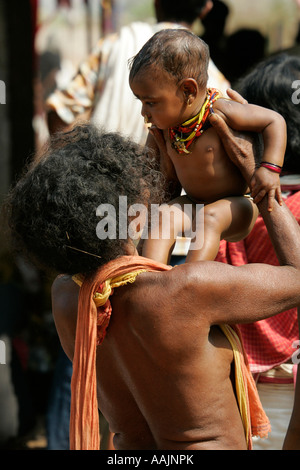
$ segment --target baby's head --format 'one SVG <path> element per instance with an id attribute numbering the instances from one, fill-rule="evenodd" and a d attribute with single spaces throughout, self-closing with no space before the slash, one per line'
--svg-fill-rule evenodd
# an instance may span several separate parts
<path id="1" fill-rule="evenodd" d="M 193 78 L 197 82 L 200 89 L 206 88 L 208 77 L 209 49 L 205 42 L 201 40 L 198 36 L 185 29 L 167 29 L 158 32 L 150 38 L 135 57 L 131 60 L 129 81 L 131 82 L 139 72 L 144 71 L 151 67 L 151 73 L 157 74 L 158 80 L 162 72 L 167 73 L 170 77 L 177 84 L 182 80 L 186 78 Z"/>

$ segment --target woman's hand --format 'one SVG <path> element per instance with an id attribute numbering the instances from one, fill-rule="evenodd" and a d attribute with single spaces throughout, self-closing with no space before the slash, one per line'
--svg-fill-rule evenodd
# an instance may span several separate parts
<path id="1" fill-rule="evenodd" d="M 235 131 L 228 127 L 228 126 L 221 116 L 213 112 L 211 112 L 209 116 L 209 120 L 212 126 L 213 126 L 222 142 L 226 152 L 235 165 L 239 168 L 242 174 L 249 186 L 255 170 L 254 160 L 257 159 L 254 145 L 254 140 L 252 135 L 248 133 Z M 248 103 L 235 91 L 230 89 L 226 92 L 230 98 L 243 104 Z"/>

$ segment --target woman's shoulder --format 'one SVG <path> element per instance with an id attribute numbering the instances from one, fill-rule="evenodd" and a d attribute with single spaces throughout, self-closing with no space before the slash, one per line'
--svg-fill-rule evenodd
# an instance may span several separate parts
<path id="1" fill-rule="evenodd" d="M 59 337 L 63 348 L 68 357 L 72 360 L 74 349 L 78 304 L 79 287 L 72 278 L 72 276 L 63 274 L 56 277 L 52 285 L 51 293 L 52 299 L 52 311 Z"/>
<path id="2" fill-rule="evenodd" d="M 72 314 L 77 313 L 78 296 L 79 292 L 79 287 L 71 275 L 63 274 L 57 276 L 52 285 L 51 291 L 52 305 L 54 315 L 57 314 L 62 314 L 66 316 Z"/>

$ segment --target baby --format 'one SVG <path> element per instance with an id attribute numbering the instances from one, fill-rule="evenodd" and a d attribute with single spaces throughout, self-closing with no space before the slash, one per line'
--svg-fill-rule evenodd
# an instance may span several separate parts
<path id="1" fill-rule="evenodd" d="M 201 247 L 189 251 L 187 261 L 207 260 L 214 259 L 218 251 L 220 239 L 235 241 L 243 239 L 251 230 L 258 214 L 256 204 L 268 193 L 269 210 L 272 210 L 274 198 L 282 205 L 279 177 L 283 163 L 286 144 L 286 127 L 284 119 L 274 111 L 248 104 L 243 104 L 221 97 L 216 89 L 207 89 L 209 52 L 208 47 L 199 37 L 185 29 L 160 31 L 149 40 L 132 60 L 129 79 L 131 88 L 134 94 L 142 103 L 142 111 L 145 121 L 162 132 L 166 147 L 166 152 L 161 153 L 155 139 L 150 132 L 147 145 L 155 151 L 168 182 L 179 182 L 187 195 L 177 197 L 169 203 L 176 208 L 175 213 L 184 209 L 184 204 L 204 204 L 204 233 Z M 208 116 L 211 111 L 220 114 L 231 128 L 240 131 L 248 131 L 262 134 L 264 145 L 263 158 L 252 179 L 250 190 L 253 200 L 245 195 L 249 190 L 240 172 L 227 155 L 215 131 L 209 124 Z M 144 243 L 142 255 L 167 264 L 177 236 L 187 224 L 183 217 L 174 217 L 172 235 L 167 240 L 161 237 L 163 227 L 159 226 Z"/>

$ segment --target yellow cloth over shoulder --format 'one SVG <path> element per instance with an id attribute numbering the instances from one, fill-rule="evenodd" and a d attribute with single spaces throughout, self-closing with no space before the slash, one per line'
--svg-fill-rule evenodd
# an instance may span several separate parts
<path id="1" fill-rule="evenodd" d="M 220 325 L 220 327 L 230 343 L 233 351 L 235 370 L 235 382 L 236 394 L 240 412 L 244 428 L 247 445 L 250 451 L 252 448 L 252 436 L 258 436 L 262 438 L 266 438 L 271 430 L 270 422 L 265 413 L 261 404 L 257 390 L 257 388 L 249 367 L 246 353 L 244 349 L 241 336 L 237 327 L 228 325 Z"/>
<path id="2" fill-rule="evenodd" d="M 93 277 L 84 279 L 80 276 L 74 276 L 74 281 L 80 285 L 76 334 L 71 387 L 70 447 L 73 450 L 100 450 L 100 438 L 98 412 L 96 366 L 96 348 L 104 339 L 112 312 L 110 298 L 115 288 L 134 282 L 139 274 L 146 271 L 165 271 L 173 268 L 140 256 L 123 256 L 112 261 L 101 267 Z M 270 429 L 270 425 L 261 405 L 237 328 L 223 324 L 221 328 L 231 344 L 234 355 L 236 378 L 236 388 L 239 408 L 244 426 L 248 449 L 252 448 L 251 434 L 265 437 Z"/>

